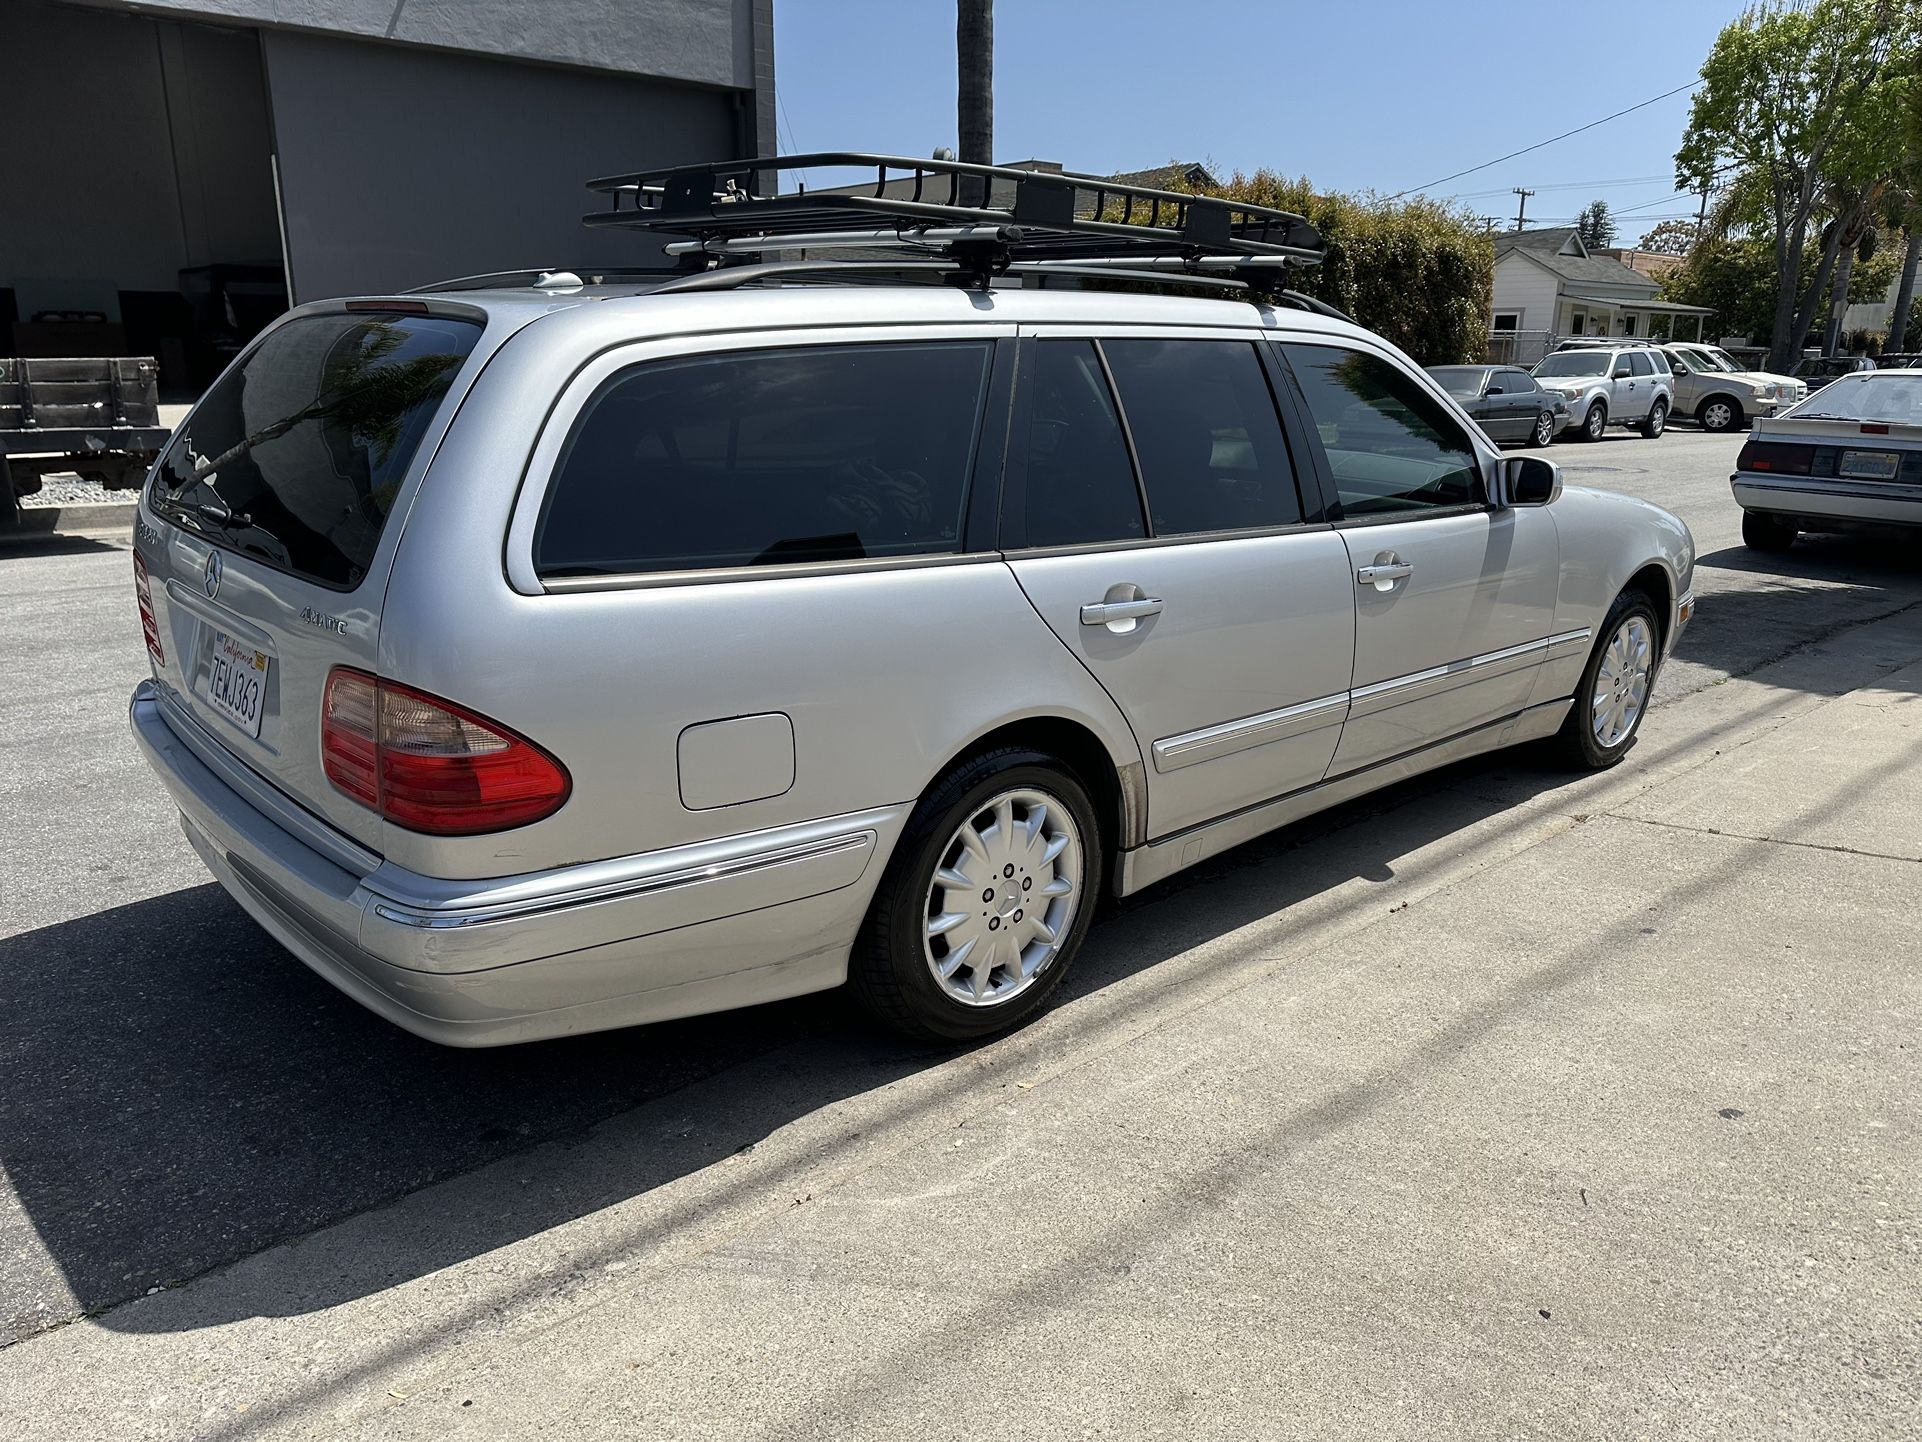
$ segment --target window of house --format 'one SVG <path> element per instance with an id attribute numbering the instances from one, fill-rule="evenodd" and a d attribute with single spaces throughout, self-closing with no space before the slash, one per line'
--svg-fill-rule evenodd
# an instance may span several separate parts
<path id="1" fill-rule="evenodd" d="M 1516 312 L 1496 312 L 1493 317 L 1492 329 L 1496 331 L 1515 331 L 1519 329 L 1520 314 Z"/>

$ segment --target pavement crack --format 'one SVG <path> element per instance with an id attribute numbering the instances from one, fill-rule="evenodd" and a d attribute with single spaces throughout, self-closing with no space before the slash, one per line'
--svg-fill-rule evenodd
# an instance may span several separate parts
<path id="1" fill-rule="evenodd" d="M 1868 858 L 1893 860 L 1922 866 L 1922 858 L 1831 844 L 1792 840 L 1778 837 L 1762 836 L 1722 829 L 1693 826 L 1680 823 L 1610 812 L 1609 819 L 1700 835 L 1708 835 L 1779 846 L 1813 850 Z"/>

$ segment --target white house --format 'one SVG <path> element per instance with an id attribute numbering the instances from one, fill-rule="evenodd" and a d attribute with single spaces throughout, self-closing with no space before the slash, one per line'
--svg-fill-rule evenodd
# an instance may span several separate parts
<path id="1" fill-rule="evenodd" d="M 1659 300 L 1657 281 L 1613 258 L 1590 252 L 1573 227 L 1554 227 L 1497 234 L 1491 331 L 1516 333 L 1503 359 L 1526 363 L 1553 348 L 1559 339 L 1572 336 L 1647 336 L 1652 332 L 1699 340 L 1709 309 Z"/>

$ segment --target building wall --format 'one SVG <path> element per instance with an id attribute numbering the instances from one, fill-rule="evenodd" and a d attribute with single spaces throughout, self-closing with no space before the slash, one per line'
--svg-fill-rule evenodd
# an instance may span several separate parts
<path id="1" fill-rule="evenodd" d="M 0 56 L 31 57 L 31 62 L 5 66 L 6 112 L 26 124 L 4 145 L 5 201 L 0 206 L 0 285 L 14 287 L 22 315 L 49 309 L 99 310 L 118 320 L 117 291 L 176 291 L 181 268 L 219 262 L 276 262 L 279 252 L 268 144 L 267 108 L 255 31 L 214 29 L 54 5 L 0 4 Z"/>
<path id="2" fill-rule="evenodd" d="M 588 178 L 652 165 L 688 162 L 738 153 L 744 116 L 733 94 L 629 76 L 578 71 L 272 29 L 262 31 L 285 214 L 290 278 L 296 303 L 328 296 L 398 291 L 452 276 L 524 267 L 654 263 L 659 253 L 637 234 L 585 230 L 579 218 L 599 202 L 583 188 Z"/>
<path id="3" fill-rule="evenodd" d="M 756 0 L 85 0 L 104 8 L 374 39 L 502 57 L 535 60 L 722 87 L 753 88 Z"/>
<path id="4" fill-rule="evenodd" d="M 1543 331 L 1556 328 L 1555 308 L 1558 291 L 1556 277 L 1522 256 L 1511 251 L 1497 260 L 1493 285 L 1493 310 L 1497 312 L 1521 312 L 1516 329 Z"/>

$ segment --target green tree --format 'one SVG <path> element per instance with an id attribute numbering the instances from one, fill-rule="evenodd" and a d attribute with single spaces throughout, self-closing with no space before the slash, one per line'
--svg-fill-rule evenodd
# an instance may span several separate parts
<path id="1" fill-rule="evenodd" d="M 1598 198 L 1590 203 L 1577 217 L 1576 230 L 1584 245 L 1591 249 L 1604 248 L 1613 245 L 1617 232 L 1617 226 L 1606 200 Z"/>
<path id="2" fill-rule="evenodd" d="M 1694 245 L 1702 228 L 1695 221 L 1667 220 L 1661 222 L 1644 234 L 1638 243 L 1640 249 L 1664 255 L 1686 256 Z"/>
<path id="3" fill-rule="evenodd" d="M 1715 313 L 1710 325 L 1720 333 L 1754 338 L 1768 335 L 1773 321 L 1777 291 L 1773 245 L 1767 239 L 1708 235 L 1689 251 L 1683 263 L 1660 278 L 1661 294 L 1665 300 L 1711 308 Z"/>
<path id="4" fill-rule="evenodd" d="M 1855 227 L 1864 189 L 1888 168 L 1895 106 L 1890 59 L 1912 50 L 1915 25 L 1912 7 L 1897 0 L 1809 0 L 1799 5 L 1758 4 L 1723 30 L 1702 67 L 1702 80 L 1676 160 L 1678 189 L 1698 190 L 1735 170 L 1760 194 L 1775 261 L 1776 290 L 1771 327 L 1771 364 L 1780 369 L 1792 363 L 1826 298 L 1838 256 Z M 1805 262 L 1811 230 L 1826 205 L 1831 219 L 1819 231 L 1819 255 L 1812 272 Z"/>
<path id="5" fill-rule="evenodd" d="M 1287 179 L 1264 169 L 1251 175 L 1240 174 L 1207 193 L 1302 214 L 1322 232 L 1325 250 L 1322 264 L 1292 274 L 1289 283 L 1298 290 L 1334 305 L 1427 365 L 1476 362 L 1487 352 L 1494 261 L 1493 240 L 1484 225 L 1468 211 L 1421 197 L 1392 201 L 1315 191 L 1306 179 Z"/>

